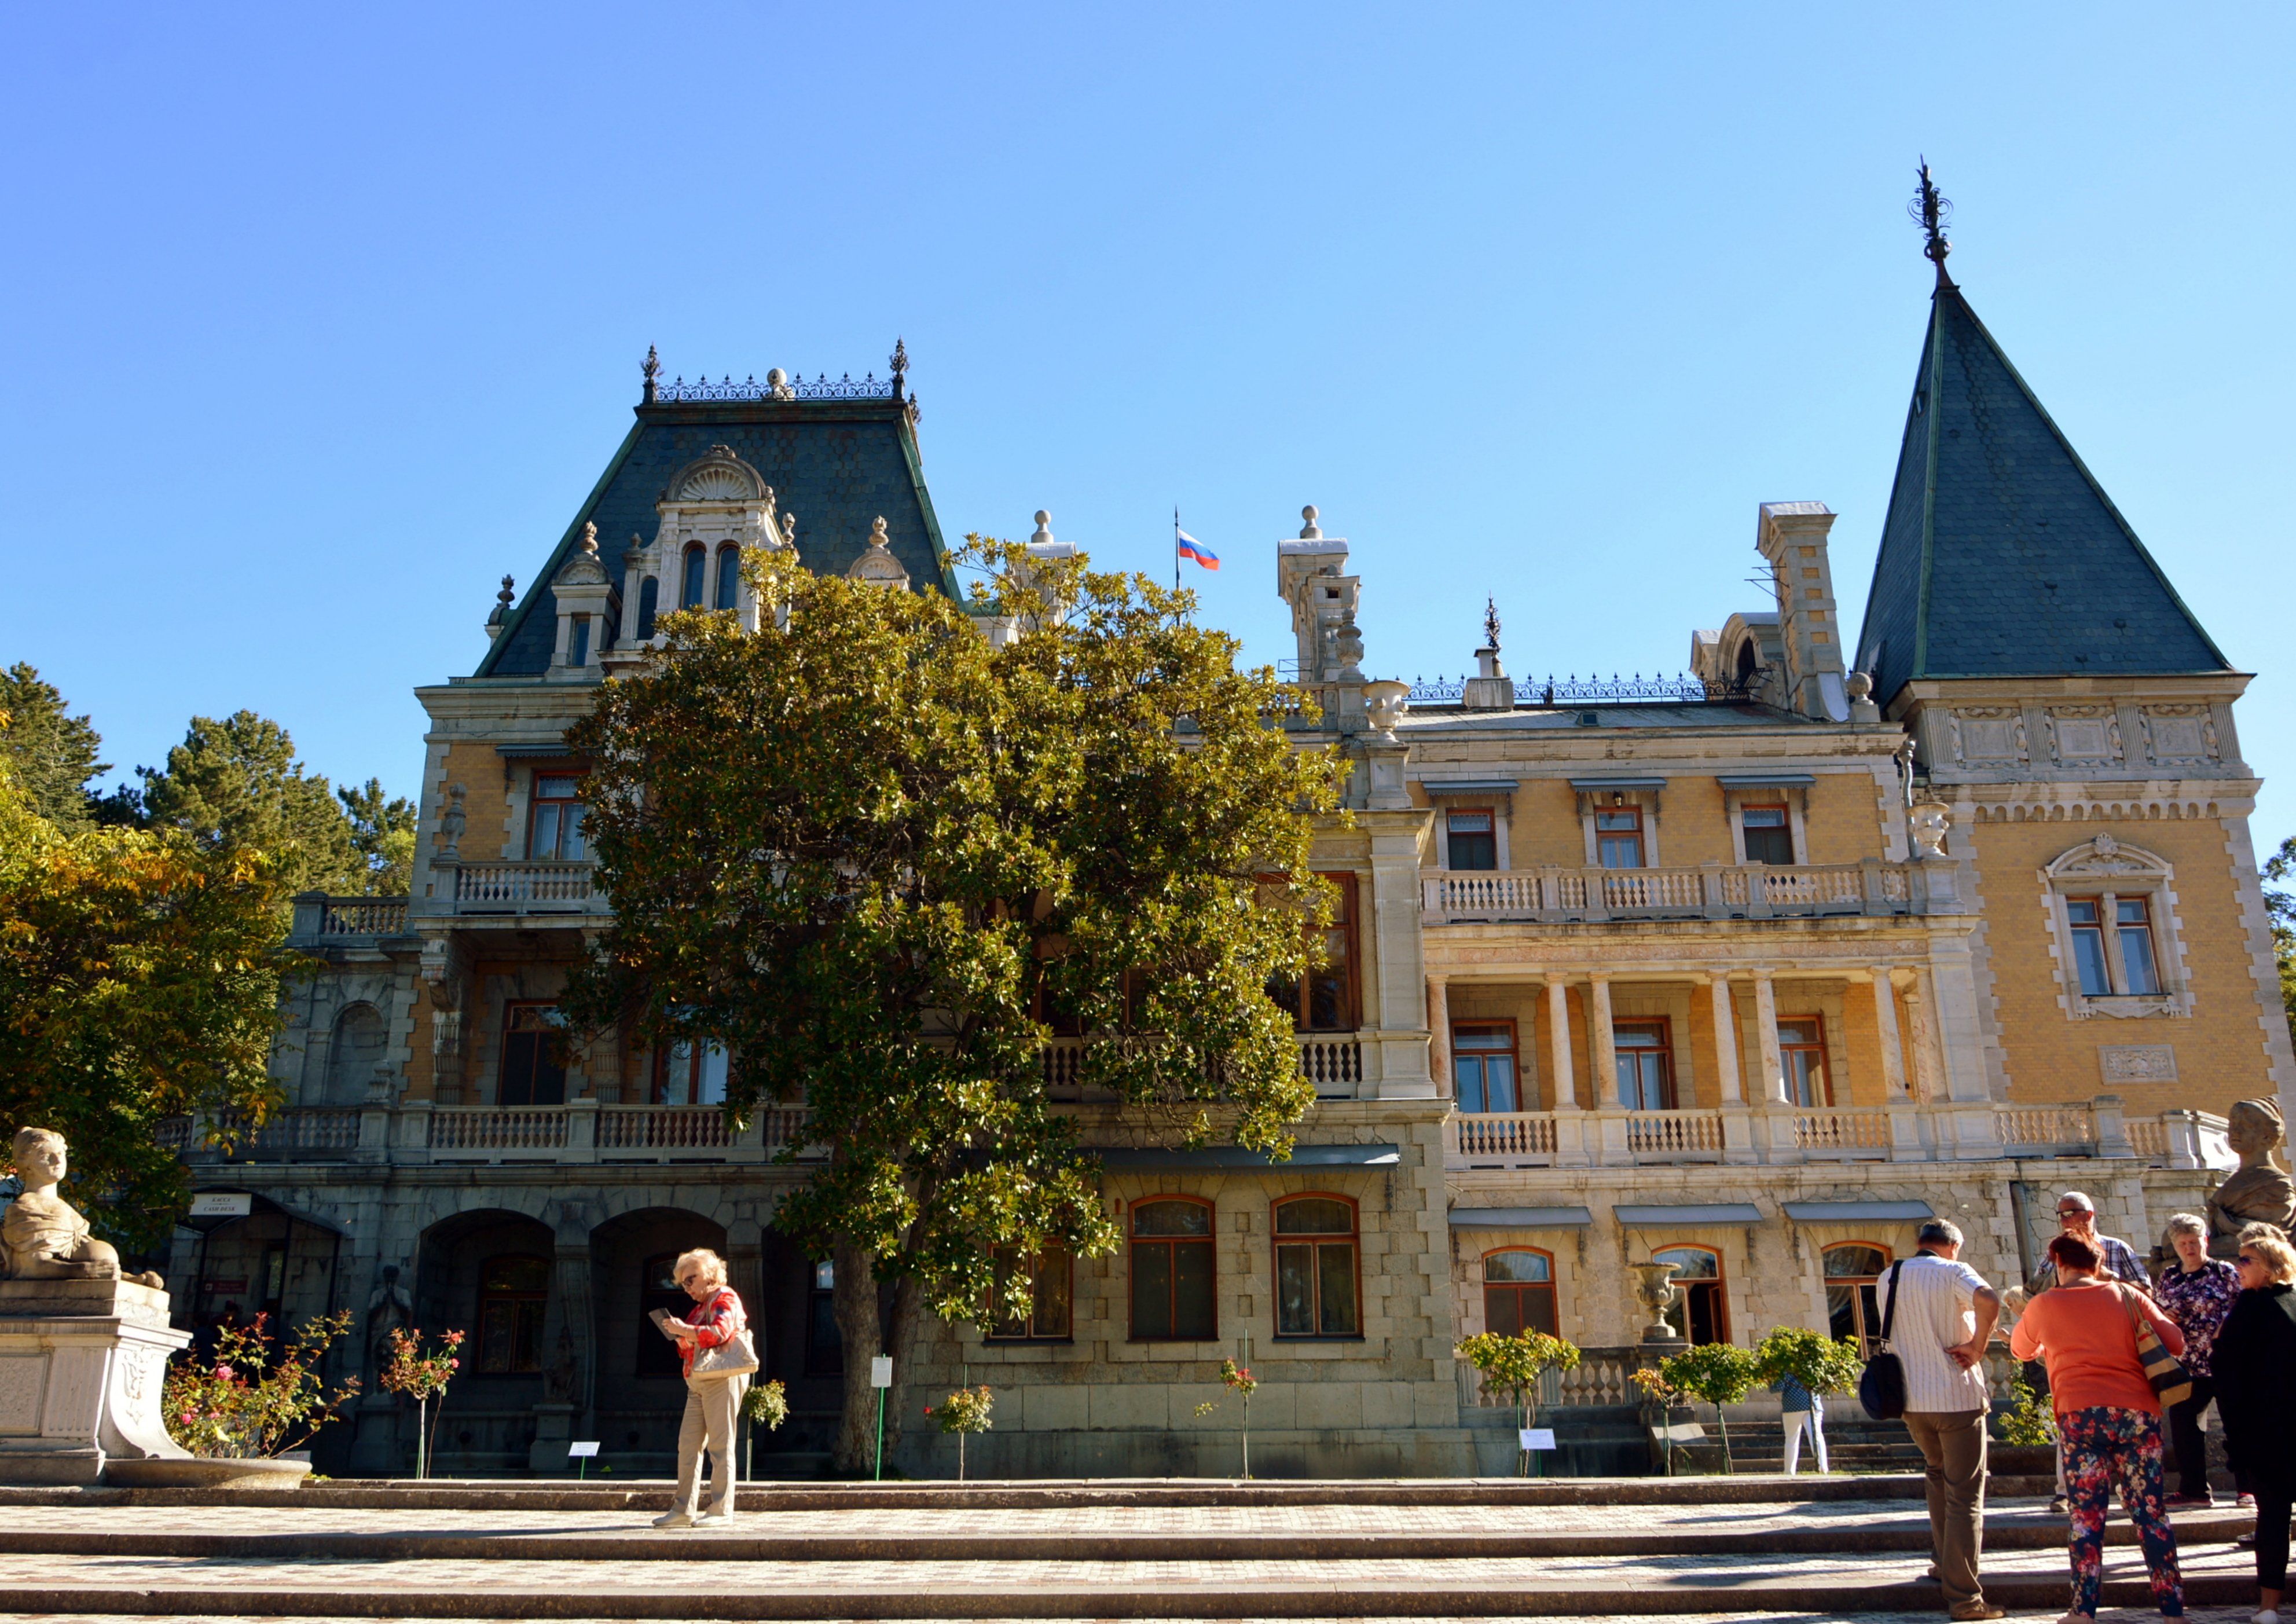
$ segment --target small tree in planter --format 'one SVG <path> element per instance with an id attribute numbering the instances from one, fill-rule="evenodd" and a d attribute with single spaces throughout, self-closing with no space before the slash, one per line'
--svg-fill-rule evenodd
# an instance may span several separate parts
<path id="1" fill-rule="evenodd" d="M 1834 1339 L 1809 1330 L 1780 1326 L 1768 1333 L 1755 1349 L 1758 1382 L 1769 1386 L 1790 1375 L 1813 1396 L 1854 1392 L 1862 1375 L 1863 1363 L 1854 1340 Z"/>
<path id="2" fill-rule="evenodd" d="M 1660 1440 L 1665 1475 L 1673 1476 L 1672 1456 L 1674 1442 L 1670 1430 L 1674 1423 L 1673 1410 L 1687 1396 L 1669 1383 L 1660 1368 L 1644 1366 L 1633 1371 L 1629 1378 L 1643 1393 L 1645 1406 L 1655 1409 L 1658 1419 L 1657 1431 Z"/>
<path id="3" fill-rule="evenodd" d="M 1239 1367 L 1233 1359 L 1223 1359 L 1220 1370 L 1221 1380 L 1227 1391 L 1240 1398 L 1242 1406 L 1241 1421 L 1242 1452 L 1242 1477 L 1246 1481 L 1251 1479 L 1249 1459 L 1249 1407 L 1251 1396 L 1259 1384 L 1248 1367 Z M 1217 1409 L 1221 1400 L 1215 1399 L 1198 1405 L 1193 1412 L 1199 1416 L 1210 1415 Z"/>
<path id="4" fill-rule="evenodd" d="M 944 1435 L 954 1434 L 958 1441 L 960 1482 L 965 1480 L 965 1436 L 990 1430 L 993 1398 L 990 1388 L 985 1383 L 977 1389 L 960 1388 L 946 1397 L 936 1413 L 934 1407 L 926 1407 L 923 1414 L 935 1419 Z"/>
<path id="5" fill-rule="evenodd" d="M 741 1411 L 744 1425 L 743 1480 L 754 1480 L 754 1430 L 762 1423 L 768 1431 L 776 1431 L 787 1419 L 789 1412 L 784 1384 L 780 1379 L 751 1385 L 743 1396 Z"/>
<path id="6" fill-rule="evenodd" d="M 1518 1435 L 1531 1425 L 1536 1414 L 1537 1387 L 1545 1371 L 1551 1368 L 1561 1372 L 1577 1367 L 1582 1357 L 1578 1347 L 1561 1338 L 1530 1330 L 1513 1336 L 1485 1332 L 1458 1343 L 1456 1351 L 1483 1374 L 1486 1386 L 1511 1394 L 1515 1407 Z M 1518 1475 L 1529 1474 L 1529 1451 L 1519 1451 Z"/>
<path id="7" fill-rule="evenodd" d="M 330 1392 L 317 1370 L 328 1347 L 347 1333 L 353 1316 L 346 1311 L 309 1320 L 299 1335 L 275 1347 L 266 1333 L 266 1316 L 258 1315 L 250 1326 L 220 1325 L 212 1359 L 180 1356 L 169 1365 L 163 1389 L 164 1420 L 175 1442 L 201 1458 L 271 1458 L 307 1442 L 360 1390 L 357 1377 L 347 1378 L 341 1386 Z"/>
<path id="8" fill-rule="evenodd" d="M 431 1399 L 441 1398 L 459 1365 L 457 1351 L 466 1334 L 458 1329 L 442 1333 L 439 1348 L 425 1352 L 420 1328 L 392 1328 L 389 1353 L 378 1380 L 383 1389 L 415 1398 L 418 1406 L 417 1479 L 427 1479 L 437 1422 L 429 1415 Z"/>
<path id="9" fill-rule="evenodd" d="M 1660 1368 L 1666 1382 L 1680 1392 L 1715 1406 L 1726 1475 L 1734 1472 L 1724 1407 L 1742 1401 L 1759 1379 L 1756 1353 L 1723 1341 L 1698 1345 L 1663 1361 Z"/>

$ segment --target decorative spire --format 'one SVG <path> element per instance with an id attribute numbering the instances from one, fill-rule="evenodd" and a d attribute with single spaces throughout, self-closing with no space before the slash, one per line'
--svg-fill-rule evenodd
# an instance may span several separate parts
<path id="1" fill-rule="evenodd" d="M 597 552 L 597 533 L 595 522 L 586 522 L 585 529 L 580 544 L 580 548 L 583 553 L 594 557 Z"/>
<path id="2" fill-rule="evenodd" d="M 1495 598 L 1487 597 L 1487 609 L 1483 622 L 1487 646 L 1494 652 L 1500 648 L 1501 620 L 1496 607 Z"/>
<path id="3" fill-rule="evenodd" d="M 654 404 L 658 398 L 658 376 L 661 369 L 656 348 L 650 344 L 647 356 L 641 367 L 644 382 L 642 398 L 644 404 Z"/>
<path id="4" fill-rule="evenodd" d="M 1301 511 L 1304 522 L 1299 535 L 1301 539 L 1320 539 L 1324 536 L 1317 523 L 1319 516 L 1317 508 L 1311 504 L 1303 507 Z"/>
<path id="5" fill-rule="evenodd" d="M 502 578 L 496 603 L 488 619 L 485 628 L 489 640 L 497 636 L 506 623 L 514 597 L 514 583 L 512 576 L 505 574 Z"/>
<path id="6" fill-rule="evenodd" d="M 1950 223 L 1953 208 L 1951 201 L 1941 196 L 1934 184 L 1924 157 L 1918 168 L 1919 185 L 1916 194 L 1908 205 L 1908 214 L 1925 234 L 1924 255 L 1935 264 L 1938 287 L 1942 289 L 1955 286 L 1946 270 L 1946 260 L 1952 248 L 1945 234 Z"/>
<path id="7" fill-rule="evenodd" d="M 902 399 L 906 375 L 910 365 L 903 340 L 897 335 L 896 347 L 888 361 L 892 372 L 892 398 L 897 403 Z"/>

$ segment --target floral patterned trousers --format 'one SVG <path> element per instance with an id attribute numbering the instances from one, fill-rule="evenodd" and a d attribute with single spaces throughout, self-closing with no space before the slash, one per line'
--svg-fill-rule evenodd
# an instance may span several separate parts
<path id="1" fill-rule="evenodd" d="M 2182 1617 L 2184 1603 L 2175 1538 L 2163 1503 L 2162 1435 L 2160 1416 L 2147 1412 L 2101 1406 L 2058 1414 L 2070 1527 L 2069 1546 L 2072 1571 L 2072 1612 L 2095 1618 L 2100 1594 L 2103 1527 L 2112 1489 L 2117 1483 L 2123 1505 L 2138 1532 L 2156 1605 L 2164 1618 Z"/>

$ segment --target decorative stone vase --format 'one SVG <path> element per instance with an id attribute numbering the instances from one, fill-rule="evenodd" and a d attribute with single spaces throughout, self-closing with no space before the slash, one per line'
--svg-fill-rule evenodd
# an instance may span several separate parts
<path id="1" fill-rule="evenodd" d="M 1678 1292 L 1671 1282 L 1678 1266 L 1669 1262 L 1650 1261 L 1630 1265 L 1638 1278 L 1636 1298 L 1652 1312 L 1652 1322 L 1643 1328 L 1639 1339 L 1644 1343 L 1680 1341 L 1675 1328 L 1665 1319 L 1665 1310 L 1675 1302 Z"/>

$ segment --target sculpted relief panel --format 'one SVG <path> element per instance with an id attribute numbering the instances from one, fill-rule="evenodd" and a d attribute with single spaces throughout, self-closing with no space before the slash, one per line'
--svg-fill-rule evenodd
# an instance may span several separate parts
<path id="1" fill-rule="evenodd" d="M 2029 757 L 2029 743 L 2022 711 L 2015 707 L 1966 707 L 1948 712 L 1947 722 L 1949 749 L 1956 765 L 2012 765 L 2023 763 Z"/>
<path id="2" fill-rule="evenodd" d="M 2099 764 L 2119 761 L 2123 755 L 2123 742 L 2116 711 L 2110 706 L 2055 707 L 2045 714 L 2049 732 L 2052 758 L 2059 766 Z"/>
<path id="3" fill-rule="evenodd" d="M 2218 731 L 2209 706 L 2196 704 L 2147 707 L 2140 713 L 2146 752 L 2152 763 L 2166 766 L 2196 766 L 2220 759 L 2221 751 Z"/>

